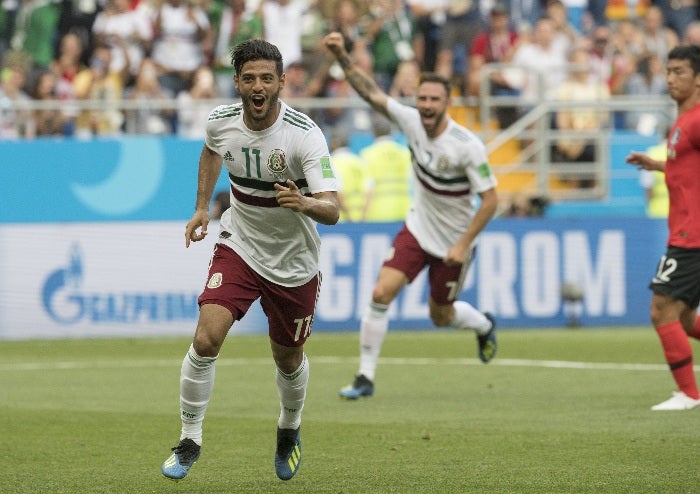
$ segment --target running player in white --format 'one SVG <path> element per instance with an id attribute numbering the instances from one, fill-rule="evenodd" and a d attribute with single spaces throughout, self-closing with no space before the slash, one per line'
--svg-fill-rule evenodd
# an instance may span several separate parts
<path id="1" fill-rule="evenodd" d="M 338 61 L 351 85 L 375 110 L 387 116 L 398 125 L 406 136 L 412 153 L 414 176 L 414 200 L 403 228 L 396 236 L 391 249 L 379 273 L 369 308 L 363 316 L 360 331 L 360 366 L 353 383 L 341 389 L 340 394 L 343 398 L 355 399 L 373 394 L 376 367 L 382 344 L 388 330 L 388 307 L 405 285 L 413 281 L 422 269 L 427 266 L 430 286 L 430 318 L 437 327 L 470 328 L 476 332 L 479 358 L 486 363 L 494 357 L 496 350 L 495 326 L 492 316 L 479 311 L 465 301 L 456 300 L 462 288 L 464 277 L 471 262 L 477 237 L 494 215 L 497 207 L 496 180 L 490 169 L 484 144 L 474 133 L 456 123 L 447 113 L 450 97 L 450 82 L 436 74 L 428 73 L 421 75 L 416 96 L 416 108 L 401 104 L 384 93 L 370 76 L 359 69 L 346 52 L 342 35 L 336 32 L 326 36 L 323 42 Z M 477 207 L 476 195 L 482 200 Z"/>
<path id="2" fill-rule="evenodd" d="M 277 427 L 275 466 L 277 477 L 287 481 L 297 472 L 301 459 L 300 425 L 309 375 L 309 363 L 302 348 L 310 333 L 320 282 L 318 267 L 320 240 L 315 223 L 336 224 L 339 216 L 336 182 L 325 137 L 317 125 L 307 116 L 289 107 L 278 98 L 285 81 L 282 58 L 277 46 L 256 38 L 239 44 L 231 54 L 235 71 L 234 82 L 242 103 L 216 107 L 209 115 L 205 143 L 200 158 L 195 212 L 186 227 L 185 246 L 205 238 L 209 221 L 209 203 L 223 163 L 229 174 L 232 205 L 221 215 L 219 236 L 210 265 L 207 283 L 199 298 L 200 314 L 193 341 L 182 364 L 180 382 L 181 433 L 179 443 L 162 466 L 162 474 L 171 479 L 183 479 L 200 455 L 203 419 L 214 386 L 214 364 L 231 325 L 242 317 L 258 297 L 268 319 L 271 350 L 277 369 L 276 380 L 281 406 Z"/>

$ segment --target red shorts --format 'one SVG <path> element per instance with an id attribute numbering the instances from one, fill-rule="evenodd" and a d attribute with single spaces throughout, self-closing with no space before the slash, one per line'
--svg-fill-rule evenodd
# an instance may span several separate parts
<path id="1" fill-rule="evenodd" d="M 316 274 L 309 282 L 297 287 L 287 287 L 276 284 L 266 279 L 257 273 L 237 254 L 230 247 L 217 243 L 211 260 L 207 282 L 204 290 L 198 299 L 199 305 L 211 303 L 227 308 L 232 314 L 235 320 L 240 320 L 246 313 L 253 302 L 260 297 L 261 306 L 268 319 L 270 339 L 283 346 L 294 347 L 303 345 L 310 333 L 320 286 L 320 274 Z"/>
<path id="2" fill-rule="evenodd" d="M 391 249 L 382 266 L 392 267 L 404 273 L 411 283 L 427 265 L 431 299 L 436 303 L 442 305 L 451 304 L 460 294 L 464 279 L 473 257 L 473 248 L 467 261 L 460 266 L 448 266 L 439 258 L 427 253 L 422 249 L 413 235 L 404 225 L 394 239 Z"/>

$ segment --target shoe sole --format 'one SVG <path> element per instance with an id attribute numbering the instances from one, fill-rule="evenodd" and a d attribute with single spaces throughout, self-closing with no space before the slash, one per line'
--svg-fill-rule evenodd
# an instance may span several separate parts
<path id="1" fill-rule="evenodd" d="M 359 392 L 351 394 L 351 391 L 345 392 L 345 394 L 342 390 L 339 392 L 339 396 L 343 399 L 350 400 L 352 401 L 357 400 L 361 398 L 365 398 L 370 397 L 373 395 L 373 390 L 369 392 Z"/>

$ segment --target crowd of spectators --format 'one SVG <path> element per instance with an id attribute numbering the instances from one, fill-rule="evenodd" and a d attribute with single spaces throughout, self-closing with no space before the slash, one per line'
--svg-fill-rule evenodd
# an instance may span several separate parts
<path id="1" fill-rule="evenodd" d="M 283 98 L 357 97 L 321 47 L 322 36 L 335 29 L 344 32 L 348 50 L 365 69 L 374 72 L 377 82 L 394 97 L 411 97 L 416 76 L 422 70 L 434 70 L 454 80 L 455 96 L 477 96 L 484 91 L 521 97 L 529 102 L 543 96 L 554 99 L 567 93 L 560 86 L 573 83 L 565 67 L 573 61 L 591 66 L 576 76 L 579 84 L 605 85 L 602 97 L 628 94 L 643 95 L 664 94 L 664 57 L 677 43 L 700 43 L 697 0 L 379 0 L 21 0 L 4 2 L 0 17 L 0 139 L 53 135 L 82 136 L 128 133 L 177 134 L 188 137 L 201 137 L 203 121 L 214 99 L 236 97 L 229 57 L 232 47 L 248 38 L 262 37 L 278 44 L 284 56 L 289 79 Z M 340 125 L 347 132 L 372 130 L 368 111 L 333 107 L 313 114 L 325 131 Z M 634 130 L 669 124 L 662 114 L 640 111 L 626 113 L 615 125 Z M 505 69 L 491 73 L 487 89 L 480 78 L 485 65 L 510 63 L 527 68 L 525 74 Z M 518 116 L 513 108 L 506 108 L 497 115 L 500 126 L 508 126 Z M 60 110 L 30 103 L 61 100 Z M 172 107 L 148 104 L 155 101 L 173 101 Z M 136 103 L 125 107 L 124 100 Z M 84 99 L 91 104 L 75 104 Z"/>

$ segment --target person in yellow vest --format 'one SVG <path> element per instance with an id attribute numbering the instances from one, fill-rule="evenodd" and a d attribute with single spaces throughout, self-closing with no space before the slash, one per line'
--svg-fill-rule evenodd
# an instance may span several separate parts
<path id="1" fill-rule="evenodd" d="M 407 146 L 402 145 L 391 137 L 391 125 L 387 118 L 382 115 L 375 113 L 373 117 L 373 132 L 375 136 L 374 142 L 360 151 L 361 156 L 367 164 L 369 177 L 369 187 L 365 209 L 364 220 L 372 222 L 388 222 L 404 220 L 411 204 L 411 158 L 410 151 Z"/>
<path id="2" fill-rule="evenodd" d="M 651 218 L 665 218 L 668 216 L 669 204 L 668 190 L 666 186 L 664 173 L 659 171 L 640 170 L 640 184 L 644 187 L 647 201 L 647 216 Z M 656 160 L 662 161 L 666 161 L 666 143 L 664 142 L 648 148 L 647 152 L 649 156 Z"/>
<path id="3" fill-rule="evenodd" d="M 349 137 L 346 131 L 335 129 L 331 133 L 330 140 L 331 156 L 333 164 L 338 174 L 339 188 L 338 194 L 340 209 L 340 222 L 359 222 L 364 220 L 365 208 L 369 178 L 367 166 L 364 160 L 348 147 Z"/>

